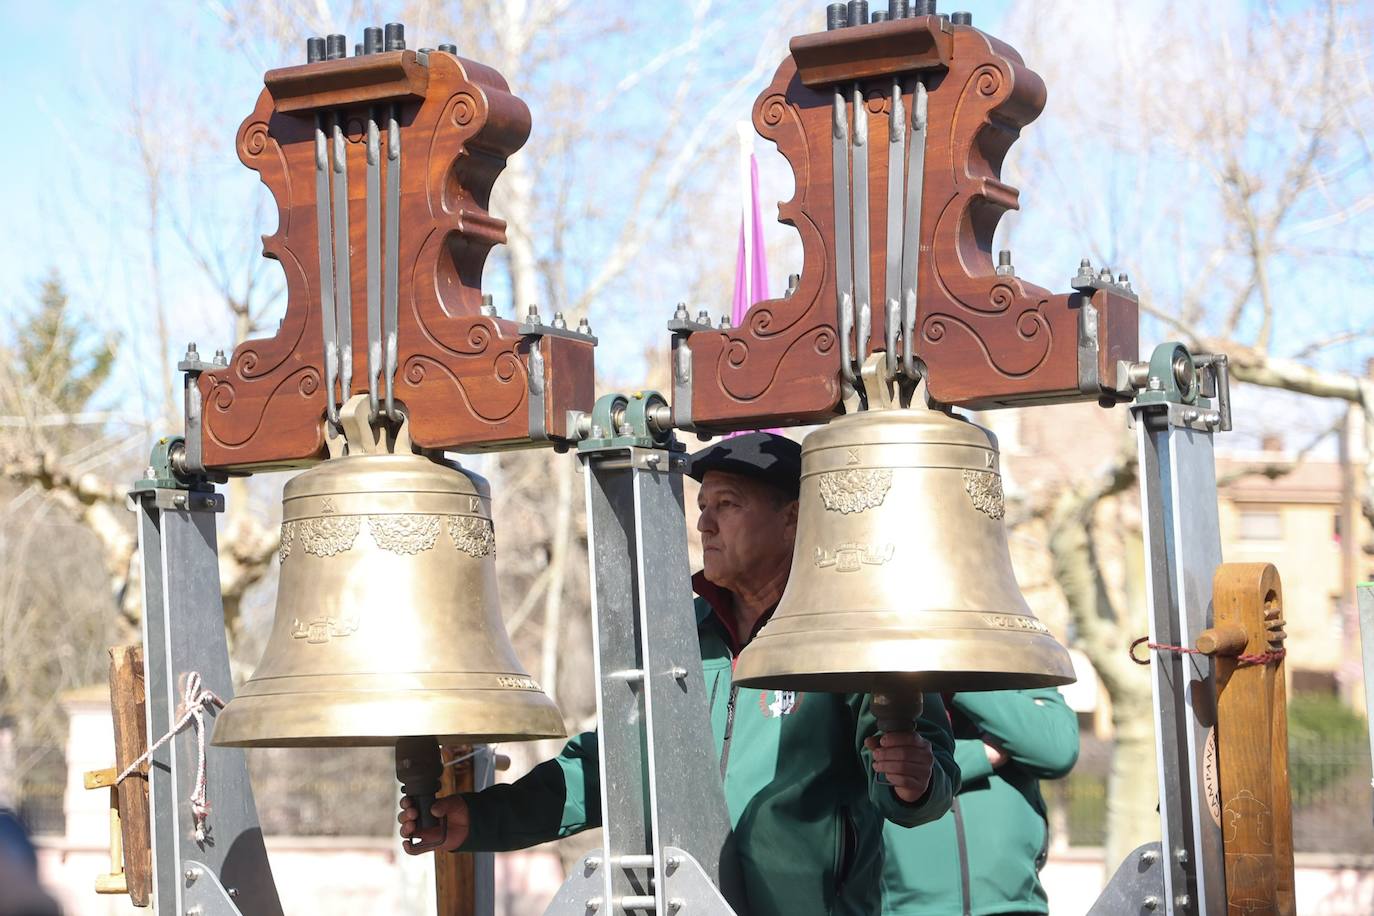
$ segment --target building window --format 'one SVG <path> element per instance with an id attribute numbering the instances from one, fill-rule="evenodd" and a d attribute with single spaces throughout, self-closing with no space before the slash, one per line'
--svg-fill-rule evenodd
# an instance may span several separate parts
<path id="1" fill-rule="evenodd" d="M 1283 530 L 1281 513 L 1276 509 L 1242 509 L 1239 514 L 1239 536 L 1242 541 L 1277 541 L 1282 539 Z"/>

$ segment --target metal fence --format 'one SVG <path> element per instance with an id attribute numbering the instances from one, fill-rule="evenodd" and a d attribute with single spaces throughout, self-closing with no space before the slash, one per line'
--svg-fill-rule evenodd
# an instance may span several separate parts
<path id="1" fill-rule="evenodd" d="M 1289 770 L 1292 795 L 1295 851 L 1361 854 L 1374 853 L 1374 792 L 1371 788 L 1371 765 L 1368 742 L 1362 737 L 1346 741 L 1294 742 L 1290 745 Z M 1101 846 L 1106 838 L 1107 785 L 1111 759 L 1111 743 L 1084 736 L 1078 765 L 1066 779 L 1042 784 L 1052 824 L 1066 835 L 1070 846 Z"/>

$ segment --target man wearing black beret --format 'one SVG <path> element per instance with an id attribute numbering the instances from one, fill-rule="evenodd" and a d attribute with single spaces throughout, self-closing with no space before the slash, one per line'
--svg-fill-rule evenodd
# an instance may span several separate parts
<path id="1" fill-rule="evenodd" d="M 769 433 L 752 433 L 720 441 L 692 455 L 687 473 L 702 484 L 698 498 L 704 567 L 693 579 L 700 646 L 713 729 L 751 916 L 876 916 L 881 912 L 882 832 L 885 820 L 908 827 L 936 820 L 948 810 L 960 780 L 947 716 L 938 694 L 926 694 L 923 713 L 914 732 L 879 734 L 868 696 L 753 689 L 732 684 L 733 661 L 773 613 L 787 584 L 796 532 L 801 470 L 800 446 L 787 438 Z M 597 735 L 589 733 L 572 738 L 558 758 L 541 764 L 516 783 L 438 800 L 433 811 L 447 820 L 447 849 L 495 851 L 526 847 L 600 825 Z M 414 809 L 403 799 L 401 836 L 414 836 Z M 420 833 L 427 843 L 441 836 L 442 826 Z"/>

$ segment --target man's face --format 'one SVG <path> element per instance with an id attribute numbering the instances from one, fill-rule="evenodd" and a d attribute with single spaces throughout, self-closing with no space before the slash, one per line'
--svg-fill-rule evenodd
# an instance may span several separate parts
<path id="1" fill-rule="evenodd" d="M 789 568 L 796 534 L 797 504 L 772 486 L 745 476 L 719 471 L 708 471 L 704 476 L 698 497 L 699 517 L 697 525 L 702 541 L 705 576 L 711 583 L 735 592 L 741 582 L 765 580 Z"/>

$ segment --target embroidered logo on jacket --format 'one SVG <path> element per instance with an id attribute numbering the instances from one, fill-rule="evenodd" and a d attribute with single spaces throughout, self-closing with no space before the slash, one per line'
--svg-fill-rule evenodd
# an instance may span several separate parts
<path id="1" fill-rule="evenodd" d="M 785 690 L 760 691 L 759 706 L 761 711 L 765 718 L 775 718 L 788 715 L 795 711 L 801 702 L 802 694 L 795 691 Z"/>

